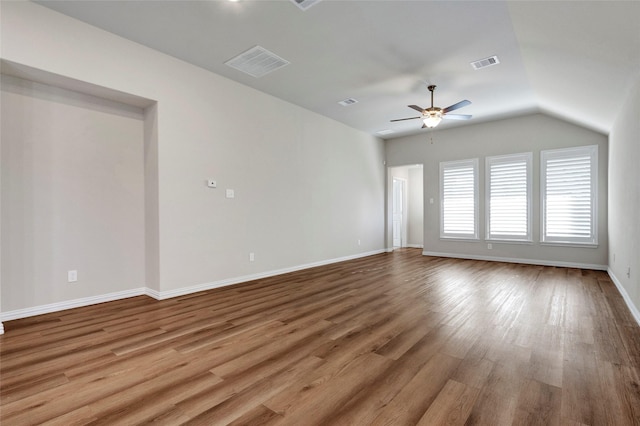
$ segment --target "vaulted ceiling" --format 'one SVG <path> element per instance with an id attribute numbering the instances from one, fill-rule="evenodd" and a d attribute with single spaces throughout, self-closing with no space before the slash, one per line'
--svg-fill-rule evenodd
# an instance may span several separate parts
<path id="1" fill-rule="evenodd" d="M 407 105 L 431 106 L 427 84 L 436 84 L 435 105 L 445 107 L 467 98 L 472 104 L 455 112 L 474 115 L 471 121 L 442 121 L 443 128 L 541 111 L 604 133 L 609 132 L 630 87 L 640 76 L 640 1 L 383 1 L 320 1 L 303 11 L 290 0 L 219 1 L 102 1 L 46 0 L 38 3 L 116 34 L 364 131 L 387 139 L 422 132 L 420 119 L 390 123 L 392 119 L 417 116 Z M 225 65 L 227 60 L 257 45 L 261 46 L 291 63 L 258 79 Z M 474 71 L 470 62 L 494 55 L 498 57 L 500 64 Z M 346 107 L 337 103 L 349 97 L 357 102 Z"/>

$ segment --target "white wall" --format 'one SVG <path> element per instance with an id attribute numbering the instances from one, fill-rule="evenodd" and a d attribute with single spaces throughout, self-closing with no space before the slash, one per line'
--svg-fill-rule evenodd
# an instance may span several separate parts
<path id="1" fill-rule="evenodd" d="M 379 251 L 384 248 L 384 146 L 381 140 L 275 98 L 32 3 L 2 2 L 1 30 L 3 59 L 40 70 L 158 102 L 145 112 L 145 162 L 146 191 L 144 201 L 146 207 L 145 230 L 147 287 L 166 296 L 181 291 L 275 271 Z M 210 189 L 204 184 L 207 178 L 217 179 L 218 189 Z M 227 187 L 235 190 L 235 199 L 224 198 Z M 6 287 L 20 284 L 3 282 L 3 304 Z M 255 252 L 255 262 L 249 262 L 249 252 Z M 32 298 L 24 304 L 38 303 L 38 298 Z"/>
<path id="2" fill-rule="evenodd" d="M 144 287 L 144 230 L 143 115 L 141 109 L 4 75 L 1 86 L 2 214 L 2 255 L 3 311 L 7 311 Z M 68 270 L 78 270 L 78 283 L 67 283 Z"/>
<path id="3" fill-rule="evenodd" d="M 621 291 L 631 305 L 637 320 L 640 324 L 640 166 L 640 80 L 629 92 L 629 97 L 622 103 L 622 107 L 609 138 L 609 271 L 618 285 L 622 287 Z"/>
<path id="4" fill-rule="evenodd" d="M 428 139 L 428 133 L 386 141 L 387 164 L 391 167 L 403 164 L 424 163 L 424 200 L 434 199 L 434 204 L 425 203 L 424 220 L 424 252 L 465 257 L 506 259 L 548 264 L 563 264 L 607 269 L 607 136 L 540 114 L 526 116 L 432 132 L 433 144 Z M 541 150 L 586 145 L 599 145 L 598 216 L 599 244 L 597 248 L 542 246 L 538 242 L 540 238 L 540 178 L 539 167 Z M 533 244 L 493 243 L 493 249 L 489 250 L 484 240 L 485 232 L 484 197 L 484 157 L 489 156 L 533 151 Z M 439 162 L 471 158 L 480 158 L 480 213 L 479 222 L 480 240 L 475 242 L 440 240 L 439 235 Z"/>
<path id="5" fill-rule="evenodd" d="M 424 229 L 423 223 L 424 219 L 424 192 L 423 171 L 422 167 L 410 167 L 408 170 L 409 177 L 408 186 L 409 201 L 408 212 L 408 244 L 412 247 L 423 247 Z"/>

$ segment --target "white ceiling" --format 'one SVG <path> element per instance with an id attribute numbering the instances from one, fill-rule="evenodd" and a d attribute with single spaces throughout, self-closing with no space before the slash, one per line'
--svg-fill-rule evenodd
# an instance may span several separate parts
<path id="1" fill-rule="evenodd" d="M 465 98 L 473 104 L 455 112 L 475 116 L 469 122 L 442 121 L 441 128 L 497 119 L 537 111 L 542 111 L 605 133 L 609 132 L 621 103 L 635 80 L 640 77 L 640 1 L 514 1 L 342 1 L 324 0 L 303 12 L 289 0 L 219 1 L 102 1 L 46 0 L 38 3 L 91 24 L 372 134 L 389 128 L 395 132 L 381 137 L 390 138 L 422 132 L 420 119 L 390 124 L 391 119 L 417 116 L 407 105 L 430 106 L 427 84 L 436 84 L 435 106 L 445 107 Z M 227 66 L 223 63 L 258 44 L 292 63 L 258 79 Z M 501 64 L 474 72 L 469 62 L 497 54 Z M 345 107 L 337 103 L 347 98 L 356 98 L 358 103 Z"/>

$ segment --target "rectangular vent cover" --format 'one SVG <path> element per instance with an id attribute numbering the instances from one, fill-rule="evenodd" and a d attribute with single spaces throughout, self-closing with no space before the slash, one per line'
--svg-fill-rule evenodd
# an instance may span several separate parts
<path id="1" fill-rule="evenodd" d="M 225 64 L 229 66 L 252 76 L 258 78 L 285 66 L 291 63 L 260 46 L 256 46 L 229 60 Z"/>
<path id="2" fill-rule="evenodd" d="M 306 10 L 317 3 L 321 1 L 322 0 L 290 0 L 295 4 L 302 10 Z"/>
<path id="3" fill-rule="evenodd" d="M 354 104 L 358 102 L 356 99 L 352 98 L 348 98 L 348 99 L 343 100 L 339 102 L 338 103 L 343 106 L 348 106 Z"/>
<path id="4" fill-rule="evenodd" d="M 391 129 L 385 129 L 377 132 L 377 134 L 382 135 L 386 135 L 394 133 L 395 131 Z"/>
<path id="5" fill-rule="evenodd" d="M 476 70 L 499 64 L 500 63 L 496 55 L 491 57 L 485 58 L 477 61 L 471 62 L 471 66 Z"/>

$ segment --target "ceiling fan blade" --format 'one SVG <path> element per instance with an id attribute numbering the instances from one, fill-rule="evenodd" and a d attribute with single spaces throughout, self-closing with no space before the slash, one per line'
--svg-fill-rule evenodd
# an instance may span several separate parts
<path id="1" fill-rule="evenodd" d="M 410 117 L 408 118 L 399 119 L 389 120 L 392 122 L 402 121 L 407 120 L 418 119 L 423 117 Z"/>
<path id="2" fill-rule="evenodd" d="M 470 104 L 471 104 L 471 102 L 467 100 L 464 100 L 443 109 L 443 114 L 445 114 L 451 111 L 461 108 Z"/>
<path id="3" fill-rule="evenodd" d="M 444 119 L 463 120 L 468 120 L 472 118 L 472 115 L 456 114 L 443 114 L 442 117 Z"/>
<path id="4" fill-rule="evenodd" d="M 422 113 L 426 110 L 416 105 L 409 105 L 407 106 L 421 113 Z"/>

